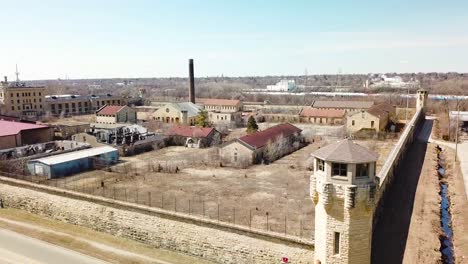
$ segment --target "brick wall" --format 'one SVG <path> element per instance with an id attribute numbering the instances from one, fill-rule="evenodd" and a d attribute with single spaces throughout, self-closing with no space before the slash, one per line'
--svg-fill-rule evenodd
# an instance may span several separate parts
<path id="1" fill-rule="evenodd" d="M 281 263 L 282 257 L 288 257 L 292 263 L 313 263 L 313 242 L 291 237 L 282 237 L 278 234 L 255 230 L 251 231 L 247 228 L 182 214 L 164 211 L 156 208 L 151 208 L 84 194 L 29 183 L 0 176 L 0 196 L 6 206 L 12 207 L 57 220 L 90 228 L 117 236 L 129 238 L 155 247 L 167 249 L 207 259 L 221 263 Z"/>

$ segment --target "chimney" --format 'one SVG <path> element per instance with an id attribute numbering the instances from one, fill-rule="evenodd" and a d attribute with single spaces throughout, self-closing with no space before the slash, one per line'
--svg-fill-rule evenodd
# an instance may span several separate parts
<path id="1" fill-rule="evenodd" d="M 189 98 L 190 102 L 194 103 L 195 105 L 195 91 L 194 74 L 194 70 L 193 59 L 189 59 Z"/>
<path id="2" fill-rule="evenodd" d="M 4 82 L 7 83 L 8 83 L 8 81 L 7 76 L 4 76 Z"/>

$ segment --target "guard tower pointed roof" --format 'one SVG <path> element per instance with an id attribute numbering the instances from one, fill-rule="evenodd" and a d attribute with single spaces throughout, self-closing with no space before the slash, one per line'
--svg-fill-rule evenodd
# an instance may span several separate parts
<path id="1" fill-rule="evenodd" d="M 346 163 L 363 163 L 376 162 L 378 158 L 378 154 L 360 145 L 355 143 L 349 138 L 328 145 L 313 152 L 311 156 L 328 161 Z"/>

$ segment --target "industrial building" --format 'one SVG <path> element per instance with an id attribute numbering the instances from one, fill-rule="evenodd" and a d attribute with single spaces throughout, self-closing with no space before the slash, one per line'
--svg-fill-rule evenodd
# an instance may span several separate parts
<path id="1" fill-rule="evenodd" d="M 54 115 L 69 114 L 86 114 L 93 113 L 105 105 L 127 105 L 127 99 L 122 97 L 109 94 L 103 95 L 91 95 L 87 96 L 81 95 L 51 95 L 45 96 L 45 110 L 49 112 Z"/>
<path id="2" fill-rule="evenodd" d="M 43 125 L 37 125 L 32 123 L 18 122 L 14 122 L 10 121 L 0 120 L 0 149 L 4 149 L 13 148 L 26 145 L 41 143 L 51 141 L 53 140 L 54 133 L 53 128 Z"/>
<path id="3" fill-rule="evenodd" d="M 109 124 L 126 123 L 137 123 L 137 114 L 135 110 L 125 105 L 124 106 L 116 105 L 105 105 L 96 111 L 96 122 L 99 123 Z"/>
<path id="4" fill-rule="evenodd" d="M 108 166 L 117 162 L 119 158 L 118 150 L 109 146 L 101 146 L 103 147 L 92 148 L 48 157 L 29 161 L 27 165 L 29 171 L 31 175 L 42 176 L 49 178 L 55 178 L 72 175 L 83 171 Z"/>
<path id="5" fill-rule="evenodd" d="M 35 86 L 29 85 L 23 82 L 20 82 L 18 78 L 15 82 L 8 82 L 6 75 L 0 85 L 0 103 L 3 109 L 0 109 L 0 114 L 5 114 L 28 118 L 34 118 L 40 115 L 44 112 L 44 105 L 45 87 L 41 86 Z"/>
<path id="6" fill-rule="evenodd" d="M 282 80 L 280 81 L 274 85 L 267 85 L 267 90 L 269 91 L 286 92 L 290 92 L 296 90 L 297 88 L 296 84 L 294 80 Z"/>

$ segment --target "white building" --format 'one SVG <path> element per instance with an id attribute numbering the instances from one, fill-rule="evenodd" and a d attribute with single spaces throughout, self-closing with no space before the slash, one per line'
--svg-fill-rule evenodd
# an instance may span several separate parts
<path id="1" fill-rule="evenodd" d="M 274 85 L 267 85 L 267 90 L 269 91 L 288 92 L 295 90 L 297 87 L 294 80 L 282 80 L 280 81 Z"/>
<path id="2" fill-rule="evenodd" d="M 367 80 L 365 84 L 366 88 L 370 87 L 373 88 L 414 88 L 419 86 L 419 81 L 415 80 L 411 80 L 406 82 L 399 76 L 389 77 L 384 74 L 381 75 L 377 77 L 371 78 L 369 79 L 371 80 Z"/>

